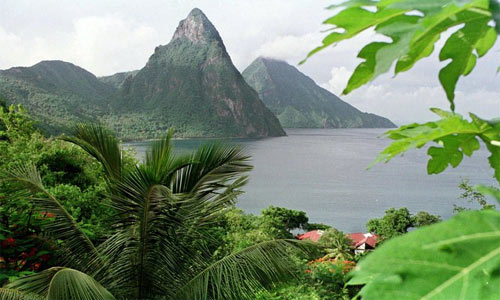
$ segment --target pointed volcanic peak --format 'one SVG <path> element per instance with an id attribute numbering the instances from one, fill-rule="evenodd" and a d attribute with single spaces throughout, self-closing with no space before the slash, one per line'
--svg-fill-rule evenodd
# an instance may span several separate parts
<path id="1" fill-rule="evenodd" d="M 215 27 L 201 10 L 195 7 L 189 14 L 186 19 L 182 20 L 179 24 L 171 40 L 182 39 L 187 39 L 193 42 L 207 42 L 211 40 L 215 40 L 223 44 L 222 40 L 218 32 Z"/>
<path id="2" fill-rule="evenodd" d="M 264 103 L 273 113 L 277 115 L 283 127 L 288 128 L 391 128 L 396 127 L 389 119 L 374 114 L 361 112 L 332 93 L 319 86 L 310 78 L 302 73 L 296 68 L 283 61 L 269 58 L 259 57 L 242 72 L 243 76 L 249 85 L 255 89 Z"/>
<path id="3" fill-rule="evenodd" d="M 170 43 L 166 45 L 157 47 L 145 66 L 135 76 L 127 78 L 121 86 L 121 99 L 117 104 L 118 115 L 125 123 L 132 119 L 139 119 L 133 130 L 122 134 L 122 136 L 142 134 L 142 138 L 152 138 L 164 135 L 167 128 L 175 127 L 177 135 L 192 137 L 255 137 L 278 136 L 285 134 L 278 120 L 261 101 L 258 95 L 245 81 L 233 64 L 215 27 L 199 9 L 193 9 L 185 20 L 181 21 Z M 116 128 L 117 132 L 124 128 Z"/>

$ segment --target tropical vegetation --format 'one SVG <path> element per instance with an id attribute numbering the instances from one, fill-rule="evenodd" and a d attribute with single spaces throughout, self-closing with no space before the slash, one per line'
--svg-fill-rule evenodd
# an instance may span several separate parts
<path id="1" fill-rule="evenodd" d="M 40 135 L 40 143 L 62 147 L 85 157 L 96 169 L 103 184 L 100 203 L 97 197 L 82 197 L 92 200 L 91 215 L 105 223 L 98 223 L 104 232 L 98 236 L 90 234 L 98 231 L 86 228 L 80 215 L 85 207 L 81 205 L 78 211 L 72 197 L 88 191 L 73 191 L 70 185 L 56 184 L 52 190 L 54 166 L 42 164 L 39 168 L 31 159 L 14 162 L 4 170 L 1 179 L 4 189 L 2 212 L 10 219 L 15 216 L 14 222 L 25 225 L 24 238 L 29 231 L 45 244 L 30 245 L 29 253 L 23 251 L 32 260 L 24 259 L 30 272 L 45 270 L 18 279 L 9 277 L 10 284 L 0 292 L 4 296 L 33 297 L 52 299 L 83 297 L 95 299 L 110 299 L 123 298 L 146 299 L 158 298 L 169 299 L 242 299 L 290 274 L 295 267 L 288 254 L 308 248 L 293 239 L 267 240 L 220 257 L 214 254 L 218 248 L 211 235 L 212 225 L 217 224 L 223 214 L 231 208 L 247 179 L 245 173 L 251 169 L 247 156 L 240 147 L 215 144 L 205 145 L 190 155 L 174 155 L 170 135 L 155 143 L 147 153 L 143 163 L 129 163 L 127 153 L 123 151 L 115 136 L 98 125 L 82 124 L 75 128 L 73 135 L 48 143 Z M 16 121 L 24 116 L 25 111 L 12 107 L 2 115 L 8 138 L 17 142 L 9 133 L 17 131 L 15 124 L 30 124 Z M 43 257 L 47 252 L 36 253 L 44 247 L 49 250 L 51 259 L 45 266 L 38 265 L 38 256 L 45 263 Z M 17 241 L 16 231 L 13 236 L 5 238 L 9 250 Z M 70 177 L 63 165 L 58 167 L 64 169 L 57 175 Z M 5 142 L 8 149 L 14 149 L 9 140 Z M 42 174 L 44 169 L 51 169 L 49 176 Z M 30 222 L 29 217 L 35 218 L 38 222 Z M 31 132 L 31 137 L 40 133 Z M 17 273 L 21 276 L 30 273 Z"/>
<path id="2" fill-rule="evenodd" d="M 354 71 L 344 91 L 346 94 L 395 67 L 395 74 L 411 69 L 419 60 L 432 54 L 443 34 L 450 33 L 440 51 L 439 60 L 447 64 L 439 71 L 439 80 L 445 92 L 450 105 L 450 111 L 430 109 L 441 119 L 423 124 L 410 124 L 387 132 L 386 136 L 394 141 L 380 155 L 374 162 L 388 161 L 410 149 L 421 148 L 430 143 L 427 152 L 430 157 L 426 168 L 429 174 L 441 174 L 448 166 L 457 167 L 465 156 L 470 156 L 482 146 L 490 152 L 488 159 L 494 177 L 500 184 L 500 123 L 497 119 L 485 121 L 471 112 L 468 119 L 455 112 L 455 90 L 457 81 L 472 72 L 479 58 L 483 57 L 494 45 L 500 32 L 500 6 L 498 0 L 440 0 L 426 1 L 404 0 L 350 0 L 330 7 L 337 10 L 334 16 L 326 20 L 325 24 L 334 25 L 333 30 L 325 38 L 322 45 L 310 52 L 309 56 L 329 46 L 351 38 L 368 29 L 389 38 L 389 42 L 372 42 L 359 51 L 358 57 L 363 60 Z M 498 287 L 500 283 L 500 212 L 491 209 L 462 212 L 450 220 L 426 227 L 390 240 L 360 262 L 348 284 L 364 286 L 359 293 L 363 299 L 498 299 L 500 295 Z M 476 190 L 500 200 L 500 192 L 495 188 L 480 186 Z"/>
<path id="3" fill-rule="evenodd" d="M 405 208 L 390 208 L 383 217 L 370 220 L 366 226 L 384 241 L 375 251 L 363 256 L 354 255 L 351 240 L 342 232 L 322 224 L 311 224 L 304 212 L 275 207 L 266 208 L 260 216 L 248 215 L 233 206 L 251 168 L 248 155 L 239 147 L 219 144 L 207 144 L 189 154 L 174 154 L 171 133 L 154 143 L 141 163 L 130 152 L 123 150 L 115 135 L 100 125 L 83 123 L 75 127 L 70 135 L 58 139 L 47 138 L 36 129 L 23 107 L 1 105 L 0 113 L 0 233 L 2 252 L 0 256 L 0 284 L 7 283 L 0 290 L 0 299 L 263 299 L 428 299 L 499 299 L 500 292 L 500 212 L 486 200 L 488 196 L 500 200 L 500 191 L 497 187 L 472 186 L 467 182 L 461 183 L 462 197 L 480 205 L 482 210 L 470 210 L 455 206 L 457 215 L 446 221 L 423 211 L 413 215 Z M 445 32 L 450 33 L 440 51 L 439 59 L 448 63 L 440 71 L 439 78 L 450 104 L 450 111 L 432 109 L 441 119 L 423 124 L 410 124 L 387 132 L 386 136 L 393 141 L 374 162 L 386 162 L 411 149 L 426 147 L 429 158 L 427 169 L 428 174 L 439 174 L 450 166 L 455 167 L 482 147 L 487 150 L 493 177 L 500 183 L 500 121 L 484 120 L 473 114 L 467 118 L 455 112 L 454 93 L 458 79 L 469 74 L 479 59 L 492 48 L 500 31 L 500 4 L 495 0 L 351 0 L 333 7 L 335 15 L 324 22 L 336 26 L 310 55 L 370 28 L 389 38 L 391 42 L 373 42 L 364 47 L 358 56 L 364 60 L 355 70 L 344 92 L 348 93 L 389 70 L 394 64 L 396 74 L 410 69 L 421 59 L 430 55 Z M 292 239 L 296 230 L 325 230 L 317 245 Z"/>

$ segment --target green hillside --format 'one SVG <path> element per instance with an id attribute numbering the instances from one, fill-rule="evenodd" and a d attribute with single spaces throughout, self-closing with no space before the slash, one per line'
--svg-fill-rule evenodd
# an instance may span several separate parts
<path id="1" fill-rule="evenodd" d="M 131 78 L 136 75 L 139 71 L 140 70 L 133 70 L 135 71 L 124 72 L 120 72 L 112 75 L 99 77 L 97 79 L 106 84 L 114 86 L 116 88 L 120 88 L 125 81 L 126 80 L 130 77 Z"/>
<path id="2" fill-rule="evenodd" d="M 66 131 L 74 122 L 100 119 L 109 112 L 108 100 L 117 90 L 111 86 L 102 83 L 91 73 L 70 63 L 59 61 L 43 61 L 31 67 L 17 67 L 6 70 L 0 72 L 0 99 L 4 99 L 8 104 L 22 104 L 33 116 L 39 125 L 47 134 L 57 134 Z"/>
<path id="3" fill-rule="evenodd" d="M 243 71 L 243 75 L 248 84 L 254 88 L 268 108 L 277 115 L 283 127 L 288 128 L 390 128 L 395 126 L 389 119 L 372 114 L 362 112 L 316 84 L 313 80 L 285 62 L 261 57 L 257 59 Z"/>

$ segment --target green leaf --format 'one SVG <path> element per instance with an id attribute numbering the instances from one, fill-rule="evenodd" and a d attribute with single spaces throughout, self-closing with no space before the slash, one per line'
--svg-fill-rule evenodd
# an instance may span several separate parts
<path id="1" fill-rule="evenodd" d="M 227 300 L 232 299 L 255 299 L 252 293 L 281 280 L 292 277 L 296 267 L 291 258 L 292 253 L 302 252 L 303 253 L 313 250 L 317 250 L 317 245 L 312 243 L 294 240 L 273 240 L 259 243 L 227 256 L 220 260 L 215 262 L 197 274 L 179 290 L 179 295 L 184 296 L 180 299 L 195 299 L 199 300 L 214 299 L 212 300 L 221 299 Z"/>
<path id="2" fill-rule="evenodd" d="M 0 300 L 45 300 L 45 298 L 39 295 L 31 293 L 24 293 L 18 290 L 5 288 L 0 288 Z"/>
<path id="3" fill-rule="evenodd" d="M 356 1 L 353 6 L 345 9 L 333 17 L 326 20 L 324 24 L 334 25 L 334 29 L 340 28 L 345 30 L 341 32 L 336 31 L 329 34 L 323 41 L 323 45 L 318 47 L 310 52 L 307 57 L 309 57 L 321 50 L 333 44 L 352 37 L 369 28 L 386 21 L 392 18 L 392 17 L 401 15 L 406 11 L 400 10 L 388 10 L 373 12 L 367 10 L 360 7 Z"/>
<path id="4" fill-rule="evenodd" d="M 439 72 L 439 78 L 442 85 L 446 92 L 448 98 L 453 106 L 454 94 L 456 84 L 460 76 L 469 74 L 472 70 L 475 64 L 477 58 L 473 51 L 477 49 L 478 55 L 482 56 L 492 47 L 496 38 L 496 33 L 494 33 L 492 38 L 490 33 L 493 28 L 487 26 L 489 18 L 481 18 L 476 20 L 466 23 L 464 27 L 450 36 L 441 50 L 439 58 L 442 62 L 449 59 L 453 60 Z"/>
<path id="5" fill-rule="evenodd" d="M 424 124 L 411 124 L 386 132 L 385 135 L 394 141 L 386 148 L 381 153 L 369 167 L 369 168 L 375 164 L 383 161 L 387 162 L 396 156 L 402 154 L 411 149 L 420 148 L 431 142 L 439 144 L 429 148 L 428 153 L 431 157 L 428 163 L 427 169 L 429 174 L 436 174 L 440 173 L 446 169 L 448 165 L 455 167 L 462 161 L 464 155 L 471 156 L 480 146 L 478 139 L 482 140 L 491 154 L 489 158 L 490 165 L 494 170 L 494 176 L 500 183 L 500 147 L 495 145 L 496 141 L 500 141 L 500 125 L 495 121 L 489 121 L 483 120 L 474 115 L 471 115 L 472 121 L 465 120 L 461 115 L 436 109 L 431 110 L 442 118 L 434 122 L 428 122 Z"/>
<path id="6" fill-rule="evenodd" d="M 388 38 L 392 42 L 374 42 L 367 45 L 359 52 L 358 57 L 363 59 L 351 76 L 343 93 L 346 94 L 374 79 L 378 76 L 388 71 L 395 62 L 395 74 L 411 69 L 419 60 L 430 55 L 434 50 L 436 42 L 440 40 L 441 34 L 450 30 L 454 32 L 449 38 L 441 50 L 440 61 L 451 59 L 450 63 L 441 70 L 439 78 L 450 102 L 451 109 L 454 110 L 454 95 L 456 84 L 460 76 L 468 75 L 474 69 L 478 57 L 485 55 L 495 43 L 498 34 L 493 27 L 489 25 L 492 20 L 498 20 L 499 10 L 496 1 L 482 0 L 392 0 L 374 1 L 353 0 L 329 7 L 333 9 L 342 8 L 337 14 L 328 19 L 323 23 L 333 25 L 332 32 L 325 37 L 323 44 L 310 52 L 308 57 L 329 46 L 354 37 L 360 33 L 370 28 L 374 28 L 375 32 Z M 464 25 L 463 29 L 457 25 Z M 497 21 L 497 30 L 499 26 Z"/>
<path id="7" fill-rule="evenodd" d="M 480 144 L 476 137 L 473 135 L 469 135 L 465 137 L 460 145 L 460 149 L 461 148 L 463 153 L 468 156 L 470 157 L 473 153 L 475 151 L 479 150 L 480 148 Z"/>
<path id="8" fill-rule="evenodd" d="M 46 270 L 39 273 L 21 278 L 8 285 L 9 288 L 17 289 L 22 292 L 31 293 L 45 297 L 49 300 L 86 299 L 87 300 L 115 300 L 112 294 L 108 292 L 105 288 L 90 276 L 77 270 L 57 267 Z"/>
<path id="9" fill-rule="evenodd" d="M 401 16 L 392 18 L 388 21 L 381 24 L 377 27 L 376 31 L 392 38 L 392 43 L 378 42 L 371 43 L 366 46 L 359 52 L 358 57 L 366 60 L 358 66 L 349 80 L 348 85 L 342 94 L 346 94 L 375 78 L 379 75 L 388 71 L 395 60 L 407 51 L 407 47 L 413 35 L 418 28 L 416 24 L 418 17 L 414 16 Z"/>
<path id="10" fill-rule="evenodd" d="M 463 212 L 448 221 L 425 227 L 388 241 L 375 251 L 363 259 L 352 274 L 350 285 L 365 285 L 360 292 L 363 300 L 380 299 L 417 300 L 452 299 L 483 300 L 500 298 L 500 289 L 493 284 L 498 282 L 500 275 L 500 212 L 491 210 Z"/>
<path id="11" fill-rule="evenodd" d="M 87 152 L 102 164 L 108 176 L 113 180 L 122 177 L 123 169 L 122 155 L 119 141 L 114 134 L 109 131 L 102 126 L 94 123 L 79 123 L 73 129 L 72 136 L 62 136 L 61 139 L 77 145 Z"/>
<path id="12" fill-rule="evenodd" d="M 430 147 L 427 153 L 432 157 L 428 162 L 427 170 L 429 174 L 438 174 L 442 172 L 446 169 L 449 164 L 455 167 L 459 165 L 463 158 L 463 154 L 457 149 Z"/>

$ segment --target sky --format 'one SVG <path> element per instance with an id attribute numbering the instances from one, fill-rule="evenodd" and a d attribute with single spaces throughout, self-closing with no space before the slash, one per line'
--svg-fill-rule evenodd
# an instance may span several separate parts
<path id="1" fill-rule="evenodd" d="M 422 122 L 435 119 L 428 107 L 450 108 L 438 79 L 438 71 L 444 64 L 439 62 L 436 53 L 420 62 L 411 70 L 395 77 L 390 72 L 346 96 L 340 94 L 356 66 L 361 60 L 356 57 L 358 51 L 369 42 L 382 39 L 373 32 L 365 32 L 356 38 L 327 49 L 315 55 L 302 65 L 298 65 L 308 52 L 320 44 L 328 27 L 321 22 L 333 15 L 333 11 L 325 9 L 328 5 L 340 2 L 335 0 L 159 0 L 124 1 L 112 0 L 0 0 L 0 70 L 16 66 L 30 66 L 42 60 L 64 60 L 84 68 L 98 76 L 139 69 L 143 67 L 156 46 L 168 44 L 179 22 L 195 7 L 201 8 L 218 30 L 236 67 L 242 72 L 258 55 L 285 60 L 313 79 L 319 85 L 331 91 L 360 110 L 375 113 L 389 118 L 399 125 L 411 122 Z M 481 58 L 472 74 L 460 80 L 457 86 L 456 99 L 457 111 L 461 113 L 473 112 L 484 118 L 500 117 L 500 75 L 496 72 L 500 62 L 500 41 L 485 57 Z"/>

